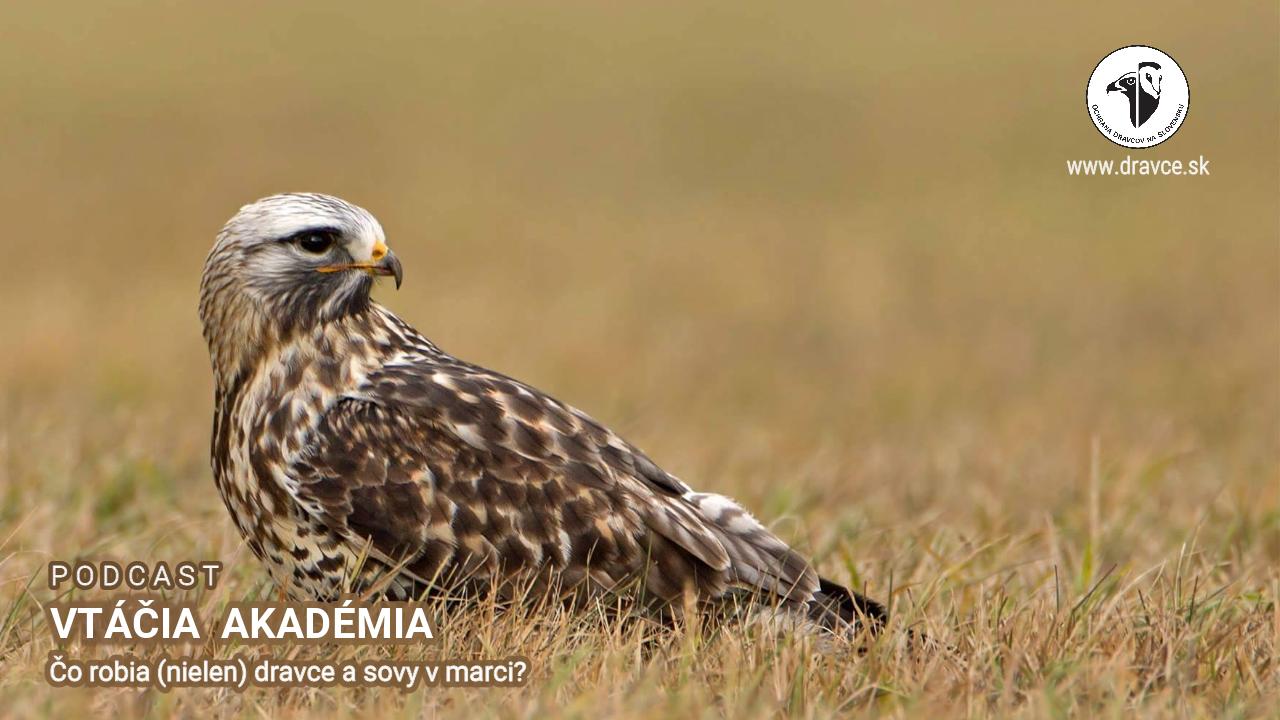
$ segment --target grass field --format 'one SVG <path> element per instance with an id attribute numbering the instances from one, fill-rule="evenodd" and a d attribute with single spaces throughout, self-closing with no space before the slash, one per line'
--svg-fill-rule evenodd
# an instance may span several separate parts
<path id="1" fill-rule="evenodd" d="M 1276 717 L 1280 688 L 1280 10 L 1265 2 L 1222 8 L 1180 1 L 1126 20 L 1076 5 L 945 6 L 634 3 L 472 4 L 435 8 L 131 3 L 7 6 L 0 24 L 0 238 L 0 716 L 656 717 L 751 716 Z M 340 194 L 378 214 L 406 271 L 405 288 L 378 296 L 447 350 L 526 380 L 602 419 L 694 486 L 735 496 L 834 577 L 893 603 L 893 627 L 862 656 L 738 626 L 715 632 L 610 624 L 594 614 L 457 612 L 442 619 L 444 641 L 406 657 L 529 657 L 532 677 L 525 689 L 219 691 L 51 690 L 42 677 L 51 642 L 38 608 L 52 597 L 39 576 L 49 559 L 223 559 L 230 577 L 200 607 L 269 593 L 261 570 L 241 544 L 212 484 L 207 459 L 212 387 L 195 309 L 199 270 L 217 227 L 244 202 L 285 189 Z M 1116 46 L 1150 43 L 1174 55 L 1191 81 L 1192 107 L 1178 136 L 1141 157 L 1210 160 L 1212 175 L 1198 178 L 1068 178 L 1065 160 L 1125 157 L 1091 127 L 1081 98 L 1092 66 Z M 951 651 L 908 652 L 905 627 L 922 628 Z"/>

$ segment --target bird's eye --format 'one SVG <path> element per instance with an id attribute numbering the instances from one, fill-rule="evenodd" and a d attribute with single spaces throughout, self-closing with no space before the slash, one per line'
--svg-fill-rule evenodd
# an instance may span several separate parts
<path id="1" fill-rule="evenodd" d="M 299 235 L 295 238 L 295 242 L 300 249 L 312 254 L 322 254 L 328 251 L 334 243 L 334 239 L 332 235 L 328 233 L 316 232 L 307 232 Z"/>

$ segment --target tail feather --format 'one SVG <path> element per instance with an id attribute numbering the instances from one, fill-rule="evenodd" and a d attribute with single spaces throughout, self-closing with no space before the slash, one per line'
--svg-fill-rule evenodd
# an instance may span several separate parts
<path id="1" fill-rule="evenodd" d="M 819 589 L 819 578 L 809 563 L 761 524 L 744 509 L 729 498 L 717 494 L 689 492 L 683 498 L 694 506 L 708 522 L 706 526 L 715 533 L 730 559 L 727 569 L 730 582 L 752 588 L 765 590 L 789 601 L 800 602 L 810 600 Z"/>
<path id="2" fill-rule="evenodd" d="M 888 612 L 884 605 L 876 601 L 825 578 L 819 578 L 819 589 L 808 604 L 808 614 L 811 619 L 830 629 L 835 629 L 841 625 L 864 628 L 873 633 L 882 629 L 888 620 Z"/>
<path id="3" fill-rule="evenodd" d="M 834 632 L 863 629 L 876 633 L 888 622 L 888 612 L 884 605 L 817 574 L 809 562 L 766 528 L 733 500 L 717 494 L 688 492 L 683 497 L 707 521 L 706 526 L 714 533 L 729 560 L 726 570 L 729 583 L 771 594 L 818 626 Z"/>

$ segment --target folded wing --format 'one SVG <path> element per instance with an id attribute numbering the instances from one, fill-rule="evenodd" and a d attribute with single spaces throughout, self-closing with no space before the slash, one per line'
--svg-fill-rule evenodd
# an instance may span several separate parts
<path id="1" fill-rule="evenodd" d="M 743 585 L 795 601 L 810 601 L 818 589 L 818 579 L 810 565 L 732 501 L 722 496 L 696 493 L 592 418 L 510 378 L 456 360 L 413 354 L 381 368 L 358 390 L 329 409 L 291 472 L 299 505 L 355 544 L 369 543 L 375 557 L 422 583 L 483 582 L 528 572 L 551 574 L 570 584 L 587 582 L 606 587 L 640 576 L 651 592 L 668 599 L 688 590 L 716 597 L 729 585 Z"/>

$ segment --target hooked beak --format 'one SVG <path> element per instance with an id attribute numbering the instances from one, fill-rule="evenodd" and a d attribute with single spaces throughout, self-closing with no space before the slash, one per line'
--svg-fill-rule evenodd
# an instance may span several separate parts
<path id="1" fill-rule="evenodd" d="M 374 248 L 371 262 L 328 265 L 317 268 L 317 272 L 328 273 L 339 272 L 349 270 L 360 270 L 375 276 L 387 276 L 394 277 L 396 288 L 400 288 L 403 278 L 403 270 L 400 261 L 380 240 Z"/>
<path id="2" fill-rule="evenodd" d="M 388 251 L 384 257 L 379 261 L 375 265 L 371 272 L 375 275 L 389 276 L 394 277 L 395 284 L 397 291 L 400 287 L 403 279 L 403 271 L 401 263 L 394 254 Z"/>

